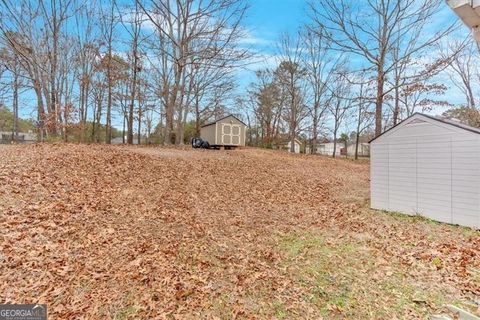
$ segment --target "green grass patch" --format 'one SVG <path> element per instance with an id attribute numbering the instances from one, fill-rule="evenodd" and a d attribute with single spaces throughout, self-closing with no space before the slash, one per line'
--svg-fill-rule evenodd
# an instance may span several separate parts
<path id="1" fill-rule="evenodd" d="M 139 307 L 137 306 L 129 306 L 119 310 L 118 311 L 114 316 L 114 319 L 117 320 L 123 320 L 133 319 L 137 318 L 135 317 L 139 309 Z"/>
<path id="2" fill-rule="evenodd" d="M 366 244 L 361 242 L 351 242 L 338 238 L 333 232 L 329 234 L 322 234 L 302 233 L 285 235 L 278 240 L 278 247 L 285 257 L 283 262 L 285 269 L 290 270 L 289 275 L 303 293 L 303 300 L 316 310 L 319 316 L 329 319 L 353 319 L 382 318 L 394 317 L 399 318 L 414 314 L 420 317 L 426 317 L 432 309 L 439 307 L 445 302 L 443 294 L 422 289 L 398 266 L 388 266 L 389 274 L 383 274 L 376 264 L 376 258 L 371 255 Z"/>

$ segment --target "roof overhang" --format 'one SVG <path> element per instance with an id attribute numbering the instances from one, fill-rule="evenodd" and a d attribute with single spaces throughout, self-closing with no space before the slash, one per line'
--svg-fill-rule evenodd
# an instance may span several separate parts
<path id="1" fill-rule="evenodd" d="M 446 2 L 450 7 L 457 15 L 467 27 L 473 31 L 474 36 L 477 41 L 480 41 L 480 0 L 447 0 Z"/>
<path id="2" fill-rule="evenodd" d="M 233 117 L 234 118 L 238 121 L 241 122 L 244 126 L 248 126 L 244 122 L 237 117 L 231 114 L 230 114 L 226 116 L 218 119 L 212 122 L 202 125 L 201 124 L 201 128 L 216 124 L 216 123 L 225 119 L 229 117 Z"/>
<path id="3" fill-rule="evenodd" d="M 443 119 L 433 116 L 421 113 L 414 113 L 414 114 L 402 121 L 396 125 L 383 132 L 383 133 L 372 139 L 368 142 L 370 143 L 383 136 L 394 131 L 399 127 L 407 124 L 417 120 L 421 120 L 429 122 L 434 122 L 439 123 L 444 126 L 448 126 L 455 127 L 456 130 L 461 129 L 467 132 L 475 133 L 476 134 L 480 134 L 480 129 L 452 121 Z"/>

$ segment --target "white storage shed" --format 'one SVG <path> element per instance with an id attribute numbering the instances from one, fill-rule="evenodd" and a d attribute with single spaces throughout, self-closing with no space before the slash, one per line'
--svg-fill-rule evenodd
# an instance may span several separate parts
<path id="1" fill-rule="evenodd" d="M 423 114 L 416 113 L 370 142 L 371 162 L 371 208 L 420 215 L 434 220 L 476 228 L 480 228 L 480 129 L 467 126 L 454 121 L 446 120 Z"/>

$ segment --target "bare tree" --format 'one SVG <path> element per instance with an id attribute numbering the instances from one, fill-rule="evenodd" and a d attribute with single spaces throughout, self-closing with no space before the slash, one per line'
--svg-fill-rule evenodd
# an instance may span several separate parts
<path id="1" fill-rule="evenodd" d="M 18 56 L 21 67 L 25 70 L 37 98 L 39 131 L 41 139 L 44 133 L 58 134 L 60 128 L 58 124 L 62 122 L 62 107 L 59 99 L 66 94 L 61 92 L 64 88 L 60 82 L 65 79 L 62 74 L 65 70 L 61 67 L 72 57 L 64 52 L 70 40 L 65 31 L 69 19 L 76 14 L 77 6 L 73 0 L 47 2 L 43 0 L 37 1 L 22 0 L 16 1 L 3 0 L 0 4 L 0 11 L 4 15 L 0 23 L 0 29 L 3 40 Z"/>
<path id="2" fill-rule="evenodd" d="M 143 39 L 142 39 L 141 35 L 143 19 L 140 7 L 141 5 L 140 1 L 135 1 L 133 9 L 131 8 L 132 12 L 126 12 L 126 19 L 122 17 L 122 23 L 129 35 L 130 39 L 130 51 L 129 55 L 131 68 L 130 73 L 130 93 L 129 91 L 130 100 L 127 117 L 127 144 L 133 144 L 134 128 L 134 115 L 135 103 L 138 98 L 138 85 L 139 73 L 142 69 L 140 61 L 140 46 Z M 130 8 L 126 9 L 130 11 Z"/>
<path id="3" fill-rule="evenodd" d="M 348 0 L 316 0 L 311 2 L 312 15 L 314 20 L 321 30 L 325 30 L 338 50 L 362 57 L 368 65 L 367 69 L 375 73 L 376 81 L 375 136 L 381 135 L 382 129 L 382 120 L 384 97 L 394 88 L 384 89 L 387 77 L 401 61 L 411 59 L 422 54 L 429 49 L 445 36 L 451 33 L 455 26 L 454 24 L 444 26 L 435 34 L 425 37 L 424 31 L 443 7 L 445 1 L 439 0 L 403 0 L 385 1 L 381 0 L 352 2 Z M 392 57 L 392 48 L 397 43 L 401 43 L 400 50 Z"/>
<path id="4" fill-rule="evenodd" d="M 78 45 L 76 57 L 78 66 L 79 106 L 79 113 L 81 132 L 81 141 L 85 143 L 86 135 L 86 128 L 88 116 L 89 102 L 90 93 L 92 89 L 92 83 L 95 71 L 99 71 L 94 67 L 99 57 L 99 48 L 100 50 L 99 38 L 96 32 L 97 30 L 96 19 L 94 19 L 95 11 L 97 6 L 92 2 L 80 8 L 75 16 L 75 20 L 76 40 Z M 94 105 L 97 109 L 103 105 L 96 101 Z M 95 127 L 93 128 L 92 137 L 94 136 Z M 98 92 L 95 92 L 96 98 L 98 98 Z M 96 116 L 94 111 L 93 117 Z"/>
<path id="5" fill-rule="evenodd" d="M 319 127 L 324 117 L 327 110 L 327 101 L 329 98 L 329 93 L 328 86 L 334 75 L 341 59 L 341 55 L 336 57 L 332 56 L 331 41 L 325 36 L 324 32 L 316 32 L 308 25 L 302 35 L 302 39 L 307 51 L 303 58 L 303 65 L 305 66 L 307 77 L 307 90 L 310 94 L 308 106 L 309 113 L 312 120 L 312 133 L 311 152 L 315 154 L 317 147 L 317 143 L 319 132 Z"/>
<path id="6" fill-rule="evenodd" d="M 452 43 L 451 43 L 447 49 L 443 50 L 442 55 L 445 57 L 452 57 L 451 62 L 447 70 L 447 73 L 451 81 L 457 89 L 458 89 L 464 94 L 466 102 L 466 106 L 473 109 L 477 107 L 476 98 L 476 84 L 480 79 L 480 73 L 477 66 L 478 60 L 477 55 L 479 54 L 475 44 L 471 41 L 465 43 L 457 41 Z"/>
<path id="7" fill-rule="evenodd" d="M 0 92 L 2 95 L 7 93 L 11 90 L 12 98 L 12 111 L 13 115 L 11 140 L 15 142 L 18 138 L 18 131 L 19 109 L 19 96 L 20 90 L 22 86 L 22 71 L 20 66 L 18 54 L 15 51 L 4 48 L 0 52 Z M 10 81 L 1 79 L 8 73 L 12 76 L 10 76 Z"/>
<path id="8" fill-rule="evenodd" d="M 144 4 L 137 0 L 145 15 L 155 27 L 158 40 L 155 48 L 158 53 L 157 63 L 161 66 L 156 70 L 162 73 L 161 78 L 163 82 L 161 100 L 164 105 L 165 120 L 164 131 L 165 143 L 183 143 L 183 137 L 186 114 L 185 109 L 195 100 L 190 96 L 194 92 L 193 85 L 193 75 L 199 66 L 211 66 L 229 72 L 249 55 L 248 49 L 239 48 L 238 43 L 243 34 L 240 25 L 247 7 L 242 0 L 210 0 L 198 2 L 193 0 L 151 0 Z"/>
<path id="9" fill-rule="evenodd" d="M 338 132 L 343 122 L 347 115 L 348 111 L 352 110 L 351 102 L 352 104 L 350 84 L 347 80 L 348 72 L 344 69 L 338 71 L 335 76 L 335 79 L 333 79 L 331 89 L 331 99 L 328 104 L 327 107 L 333 120 L 333 126 L 332 130 L 334 147 L 332 156 L 335 157 L 336 156 Z"/>
<path id="10" fill-rule="evenodd" d="M 304 99 L 306 71 L 302 63 L 302 50 L 300 37 L 293 37 L 287 34 L 283 34 L 280 39 L 279 50 L 279 65 L 275 71 L 276 80 L 286 98 L 284 111 L 286 115 L 289 131 L 290 146 L 291 152 L 295 152 L 295 141 L 297 137 L 297 131 L 301 122 L 306 116 L 306 111 Z"/>
<path id="11" fill-rule="evenodd" d="M 116 0 L 109 0 L 107 9 L 100 5 L 100 31 L 102 35 L 102 38 L 107 48 L 104 56 L 104 60 L 106 56 L 105 68 L 106 72 L 107 88 L 106 124 L 106 143 L 110 145 L 112 138 L 112 105 L 113 89 L 115 80 L 112 71 L 113 65 L 112 61 L 113 55 L 114 38 L 116 26 L 119 20 L 115 13 L 116 5 Z"/>
<path id="12" fill-rule="evenodd" d="M 267 69 L 256 71 L 256 82 L 250 85 L 249 94 L 250 101 L 253 105 L 253 112 L 260 126 L 259 131 L 261 142 L 265 145 L 270 146 L 278 136 L 279 128 L 284 106 L 284 97 L 278 84 L 279 83 L 275 81 L 273 72 Z"/>

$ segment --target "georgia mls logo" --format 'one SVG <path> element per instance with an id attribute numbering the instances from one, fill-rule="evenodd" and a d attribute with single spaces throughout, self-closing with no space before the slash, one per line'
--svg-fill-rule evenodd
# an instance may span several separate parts
<path id="1" fill-rule="evenodd" d="M 47 320 L 47 306 L 44 304 L 0 304 L 0 320 Z"/>

